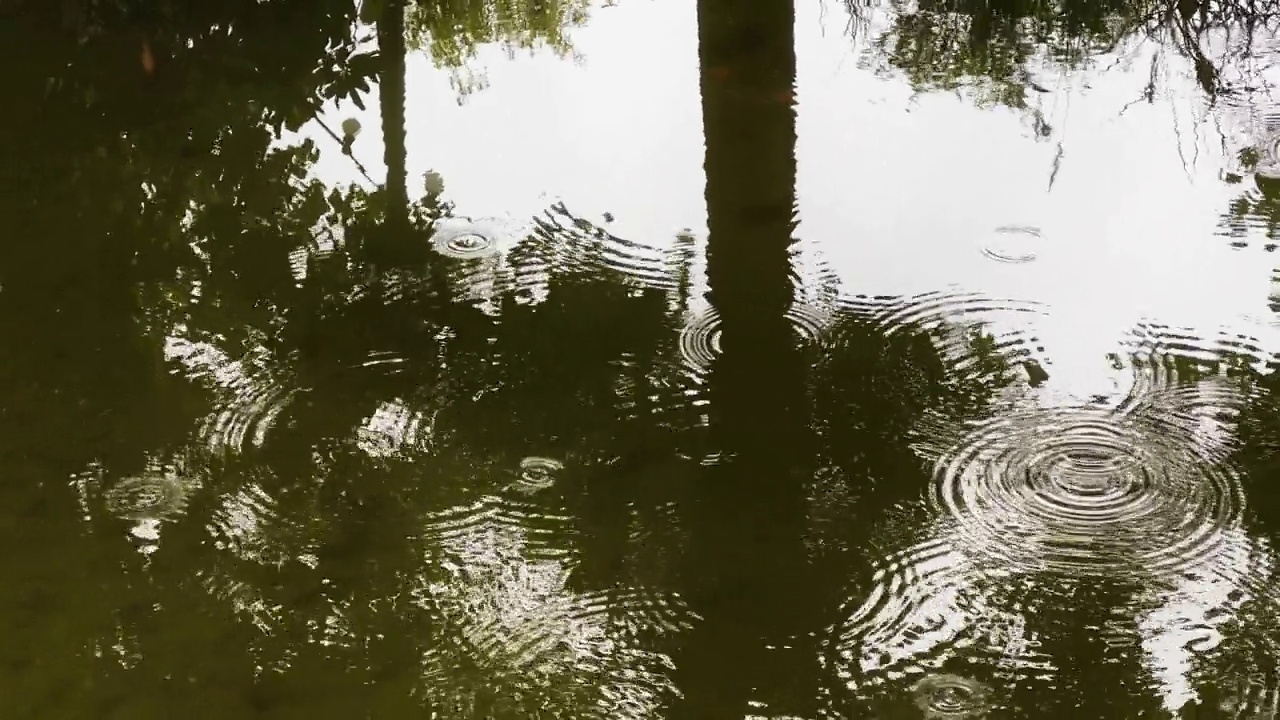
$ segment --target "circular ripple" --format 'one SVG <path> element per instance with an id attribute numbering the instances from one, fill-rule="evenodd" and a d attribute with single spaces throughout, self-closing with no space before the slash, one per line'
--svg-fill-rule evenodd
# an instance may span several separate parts
<path id="1" fill-rule="evenodd" d="M 689 265 L 680 258 L 689 254 L 678 249 L 674 254 L 666 250 L 621 237 L 590 221 L 572 214 L 563 203 L 556 203 L 540 216 L 536 217 L 519 254 L 513 259 L 525 272 L 532 270 L 540 274 L 561 275 L 580 274 L 588 276 L 615 272 L 628 283 L 636 287 L 669 291 L 677 289 Z M 678 235 L 676 246 L 687 245 L 693 240 L 681 240 Z"/>
<path id="2" fill-rule="evenodd" d="M 678 344 L 683 359 L 695 372 L 702 374 L 708 371 L 712 363 L 721 351 L 721 319 L 716 309 L 710 309 L 689 320 L 681 331 Z M 803 305 L 793 305 L 785 314 L 795 333 L 800 344 L 810 344 L 820 340 L 830 324 L 830 316 L 819 309 Z"/>
<path id="3" fill-rule="evenodd" d="M 477 219 L 453 217 L 438 219 L 433 226 L 432 245 L 433 249 L 442 255 L 459 259 L 479 259 L 499 254 L 503 249 L 506 239 L 517 231 L 501 220 L 491 218 Z"/>
<path id="4" fill-rule="evenodd" d="M 450 237 L 443 243 L 450 253 L 459 256 L 470 256 L 480 253 L 486 253 L 496 245 L 492 239 L 476 233 L 463 231 Z"/>
<path id="5" fill-rule="evenodd" d="M 1209 372 L 1250 368 L 1260 371 L 1265 371 L 1272 357 L 1259 338 L 1224 328 L 1218 328 L 1204 331 L 1193 328 L 1181 328 L 1153 323 L 1139 323 L 1126 337 L 1125 346 L 1134 362 L 1156 370 L 1161 369 L 1173 376 L 1170 381 L 1191 379 Z M 1253 331 L 1261 328 L 1246 328 Z"/>
<path id="6" fill-rule="evenodd" d="M 980 717 L 989 707 L 988 697 L 990 692 L 985 685 L 974 680 L 956 675 L 944 674 L 926 676 L 913 687 L 912 692 L 916 704 L 930 720 L 957 720 Z"/>
<path id="7" fill-rule="evenodd" d="M 121 479 L 104 493 L 104 503 L 108 511 L 118 517 L 131 520 L 166 520 L 180 515 L 186 508 L 191 489 L 189 481 L 171 474 L 158 473 Z"/>
<path id="8" fill-rule="evenodd" d="M 939 327 L 973 325 L 996 326 L 1007 320 L 1009 324 L 1021 326 L 1038 316 L 1045 315 L 1045 308 L 1038 303 L 995 297 L 953 289 L 945 291 L 930 292 L 906 298 L 861 298 L 862 303 L 887 333 L 920 329 L 935 329 Z"/>
<path id="9" fill-rule="evenodd" d="M 557 460 L 543 457 L 531 456 L 520 461 L 520 488 L 531 491 L 543 490 L 553 486 L 557 476 L 564 468 L 564 464 Z"/>
<path id="10" fill-rule="evenodd" d="M 679 348 L 682 356 L 688 365 L 698 371 L 706 371 L 720 352 L 719 314 L 712 310 L 691 319 L 681 331 L 679 338 Z"/>
<path id="11" fill-rule="evenodd" d="M 967 552 L 982 553 L 1010 569 L 1040 569 L 1072 574 L 1113 573 L 1120 570 L 1177 571 L 1208 561 L 1225 541 L 1222 529 L 1237 523 L 1243 506 L 1237 477 L 1226 467 L 1207 461 L 1194 441 L 1169 429 L 1099 411 L 1081 409 L 1071 412 L 1031 412 L 989 423 L 975 432 L 939 464 L 932 498 L 937 508 L 957 521 L 958 544 Z"/>
<path id="12" fill-rule="evenodd" d="M 995 228 L 993 235 L 982 248 L 983 254 L 990 258 L 1001 262 L 1018 264 L 1031 262 L 1037 258 L 1040 246 L 1043 241 L 1043 236 L 1039 228 L 1029 226 L 1009 225 Z"/>
<path id="13" fill-rule="evenodd" d="M 858 666 L 864 674 L 900 668 L 904 662 L 920 662 L 927 657 L 937 657 L 941 650 L 972 629 L 978 617 L 993 618 L 1001 613 L 981 600 L 981 596 L 970 591 L 978 575 L 976 565 L 944 539 L 931 539 L 894 554 L 884 560 L 873 577 L 870 591 L 840 628 L 836 648 L 845 664 Z"/>
<path id="14" fill-rule="evenodd" d="M 240 358 L 233 358 L 214 344 L 202 341 L 193 342 L 184 338 L 171 338 L 165 350 L 168 359 L 181 365 L 187 378 L 206 385 L 216 392 L 215 410 L 205 418 L 199 432 L 212 451 L 242 451 L 247 441 L 261 447 L 273 425 L 298 392 L 281 382 L 272 372 L 273 360 L 261 345 Z"/>
<path id="15" fill-rule="evenodd" d="M 927 336 L 947 367 L 949 381 L 960 385 L 977 383 L 991 390 L 1008 386 L 1018 377 L 1024 378 L 1027 385 L 1036 387 L 1053 375 L 1053 364 L 1038 334 L 1040 323 L 1048 316 L 1044 306 L 1038 303 L 992 297 L 953 288 L 909 297 L 861 297 L 841 301 L 844 312 L 867 318 L 885 336 Z"/>
<path id="16" fill-rule="evenodd" d="M 459 505 L 428 515 L 424 520 L 424 537 L 442 562 L 459 565 L 492 563 L 516 554 L 528 559 L 552 560 L 558 562 L 572 562 L 577 550 L 570 540 L 573 530 L 569 516 L 560 513 L 556 508 L 535 505 L 518 496 L 519 492 L 503 496 L 487 495 L 473 503 Z"/>
<path id="17" fill-rule="evenodd" d="M 1178 396 L 1179 413 L 1234 412 L 1245 398 L 1245 384 L 1232 378 L 1266 370 L 1270 357 L 1258 339 L 1241 334 L 1222 331 L 1203 333 L 1187 328 L 1176 328 L 1142 322 L 1125 339 L 1123 352 L 1110 356 L 1113 368 L 1121 374 L 1121 381 L 1127 383 L 1129 390 L 1117 407 L 1119 411 L 1129 413 L 1149 410 L 1152 406 Z"/>
<path id="18" fill-rule="evenodd" d="M 294 389 L 266 384 L 270 378 L 255 378 L 267 381 L 260 385 L 247 382 L 233 389 L 234 394 L 225 401 L 215 413 L 206 418 L 200 432 L 211 450 L 229 450 L 235 452 L 244 450 L 248 442 L 255 446 L 263 446 L 267 435 L 295 395 Z"/>

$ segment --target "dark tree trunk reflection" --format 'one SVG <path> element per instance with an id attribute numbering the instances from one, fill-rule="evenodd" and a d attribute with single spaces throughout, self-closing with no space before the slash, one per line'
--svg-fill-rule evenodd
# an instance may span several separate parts
<path id="1" fill-rule="evenodd" d="M 387 170 L 385 185 L 387 194 L 387 220 L 389 228 L 400 229 L 407 227 L 408 198 L 407 189 L 405 108 L 406 80 L 405 8 L 403 0 L 387 0 L 382 15 L 377 24 L 379 50 L 383 65 L 379 85 L 379 97 L 384 145 L 384 160 Z"/>
<path id="2" fill-rule="evenodd" d="M 805 524 L 804 470 L 810 463 L 805 367 L 787 316 L 794 294 L 791 254 L 794 225 L 796 131 L 792 95 L 795 73 L 794 10 L 790 0 L 740 2 L 701 0 L 698 5 L 702 104 L 705 139 L 706 197 L 709 215 L 708 272 L 711 302 L 719 316 L 721 353 L 710 372 L 712 432 L 722 460 L 705 472 L 692 521 L 691 567 L 710 575 L 696 582 L 690 599 L 705 620 L 690 636 L 678 661 L 685 695 L 678 717 L 699 718 L 722 716 L 730 707 L 740 717 L 751 702 L 764 703 L 774 712 L 809 714 L 793 700 L 813 693 L 816 653 L 807 644 L 807 628 L 816 621 L 806 602 L 814 596 L 802 541 Z"/>

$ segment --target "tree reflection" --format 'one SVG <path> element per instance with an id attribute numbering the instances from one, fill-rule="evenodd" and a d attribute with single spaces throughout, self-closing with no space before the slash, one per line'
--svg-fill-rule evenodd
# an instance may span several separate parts
<path id="1" fill-rule="evenodd" d="M 1246 148 L 1243 154 L 1243 168 L 1249 172 L 1249 176 L 1234 174 L 1227 177 L 1228 183 L 1244 188 L 1234 200 L 1220 221 L 1220 231 L 1229 241 L 1232 247 L 1245 248 L 1256 240 L 1262 240 L 1261 247 L 1268 252 L 1275 251 L 1280 233 L 1280 182 L 1270 177 L 1269 167 L 1259 167 L 1259 148 Z M 1270 155 L 1273 151 L 1266 145 L 1274 139 L 1267 134 L 1263 134 L 1259 141 L 1262 146 L 1261 152 Z"/>
<path id="2" fill-rule="evenodd" d="M 425 705 L 446 717 L 658 717 L 683 689 L 679 712 L 703 718 L 752 701 L 812 714 L 820 627 L 834 618 L 864 527 L 814 528 L 847 500 L 899 491 L 887 478 L 921 469 L 897 438 L 940 392 L 943 362 L 922 332 L 890 341 L 871 323 L 827 303 L 830 345 L 798 343 L 791 264 L 794 184 L 791 7 L 773 3 L 736 31 L 728 7 L 705 6 L 703 70 L 712 238 L 707 267 L 721 341 L 708 373 L 679 344 L 692 314 L 692 238 L 660 251 L 616 237 L 558 205 L 502 238 L 503 252 L 458 260 L 436 241 L 454 209 L 436 194 L 410 199 L 404 178 L 404 53 L 423 8 L 390 1 L 374 7 L 378 53 L 360 44 L 349 4 L 249 3 L 203 8 L 123 3 L 32 5 L 3 23 L 18 115 L 5 138 L 3 215 L 22 242 L 4 243 L 0 274 L 6 430 L 22 447 L 5 453 L 10 547 L 48 546 L 47 554 L 10 553 L 2 572 L 18 593 L 5 619 L 16 664 L 51 691 L 32 695 L 28 715 L 164 714 L 407 716 Z M 305 123 L 326 100 L 358 98 L 378 78 L 389 173 L 385 188 L 327 188 L 311 177 L 316 146 L 273 147 L 277 129 Z M 527 9 L 530 37 L 557 37 L 570 8 Z M 74 672 L 98 683 L 56 707 L 52 689 Z M 29 59 L 28 32 L 52 39 Z"/>
<path id="3" fill-rule="evenodd" d="M 405 74 L 405 0 L 382 0 L 383 8 L 377 22 L 377 34 L 382 69 L 379 80 L 379 98 L 383 128 L 384 162 L 387 169 L 385 188 L 387 196 L 387 219 L 389 232 L 404 230 L 407 222 L 405 215 L 409 202 L 406 185 Z"/>
<path id="4" fill-rule="evenodd" d="M 761 707 L 786 714 L 807 715 L 815 682 L 817 653 L 806 630 L 821 621 L 812 604 L 818 598 L 803 541 L 806 524 L 804 480 L 813 470 L 804 363 L 788 313 L 796 294 L 791 275 L 795 193 L 795 118 L 791 97 L 795 79 L 794 8 L 789 2 L 725 3 L 705 0 L 697 5 L 709 231 L 706 271 L 720 344 L 708 370 L 711 438 L 719 455 L 702 475 L 688 511 L 691 540 L 687 559 L 691 601 L 704 620 L 691 634 L 677 662 L 685 697 L 673 717 L 697 718 Z M 696 582 L 698 568 L 712 571 Z"/>
<path id="5" fill-rule="evenodd" d="M 1192 62 L 1198 83 L 1210 99 L 1241 91 L 1222 77 L 1224 62 L 1247 63 L 1254 47 L 1253 39 L 1277 18 L 1273 8 L 1231 1 L 1202 3 L 1135 0 L 1098 0 L 1041 4 L 1020 2 L 972 3 L 961 0 L 938 2 L 890 2 L 887 9 L 891 16 L 884 30 L 875 14 L 882 6 L 851 1 L 845 3 L 854 21 L 854 32 L 868 33 L 871 50 L 905 75 L 918 90 L 972 89 L 979 103 L 1003 104 L 1016 108 L 1028 107 L 1028 91 L 1048 92 L 1036 77 L 1039 71 L 1057 66 L 1075 69 L 1097 56 L 1117 50 L 1127 40 L 1143 37 L 1154 39 Z"/>
<path id="6" fill-rule="evenodd" d="M 1274 249 L 1279 217 L 1274 178 L 1280 176 L 1272 81 L 1265 70 L 1274 52 L 1267 41 L 1280 19 L 1280 11 L 1271 5 L 1227 0 L 1207 2 L 1167 0 L 1095 0 L 1036 4 L 1015 0 L 973 3 L 965 0 L 872 3 L 846 0 L 854 36 L 865 42 L 870 63 L 902 74 L 917 92 L 960 91 L 979 105 L 1003 105 L 1029 113 L 1037 139 L 1054 138 L 1055 130 L 1044 117 L 1038 98 L 1056 91 L 1048 77 L 1063 70 L 1080 70 L 1099 59 L 1124 60 L 1132 48 L 1151 43 L 1150 78 L 1135 101 L 1151 103 L 1169 90 L 1163 86 L 1171 57 L 1186 63 L 1206 105 L 1217 115 L 1224 148 L 1235 156 L 1225 181 L 1245 187 L 1222 216 L 1221 231 L 1235 247 L 1246 247 L 1258 236 L 1268 251 Z"/>
<path id="7" fill-rule="evenodd" d="M 462 98 L 487 84 L 484 74 L 469 67 L 479 46 L 498 43 L 511 55 L 518 50 L 532 50 L 544 47 L 562 57 L 572 57 L 573 49 L 567 31 L 586 22 L 590 3 L 583 0 L 548 0 L 544 2 L 476 0 L 434 0 L 415 2 L 409 7 L 406 19 L 407 41 L 410 47 L 427 49 L 437 65 L 452 69 L 451 83 Z"/>
<path id="8" fill-rule="evenodd" d="M 905 72 L 909 81 L 919 90 L 940 90 L 971 89 L 980 104 L 1001 104 L 1020 109 L 1029 107 L 1028 92 L 1047 92 L 1035 77 L 1040 58 L 1068 65 L 1080 63 L 1092 54 L 1109 49 L 1124 33 L 1117 33 L 1111 18 L 1126 7 L 1123 0 L 1037 4 L 1016 0 L 992 3 L 944 2 L 890 2 L 889 10 L 893 17 L 890 28 L 868 39 L 872 49 L 893 67 Z M 870 8 L 851 2 L 846 5 L 864 28 L 871 33 Z"/>
<path id="9" fill-rule="evenodd" d="M 207 554 L 200 536 L 160 506 L 173 483 L 208 484 L 200 458 L 187 459 L 186 430 L 201 413 L 202 400 L 162 368 L 159 344 L 169 323 L 185 312 L 198 283 L 186 282 L 208 257 L 192 253 L 191 234 L 246 235 L 253 240 L 235 248 L 212 244 L 220 268 L 239 273 L 269 296 L 288 274 L 273 276 L 275 239 L 297 231 L 286 223 L 267 232 L 295 159 L 290 153 L 263 159 L 271 134 L 264 124 L 295 122 L 335 78 L 328 70 L 350 31 L 342 12 L 318 13 L 307 23 L 289 22 L 303 9 L 277 3 L 162 12 L 141 4 L 36 3 L 5 14 L 0 24 L 11 67 L 4 138 L 3 218 L 22 241 L 4 242 L 0 285 L 7 344 L 3 363 L 9 436 L 29 457 L 6 456 L 6 473 L 27 465 L 31 473 L 6 485 L 6 583 L 24 590 L 4 615 L 13 662 L 28 669 L 5 677 L 14 716 L 145 716 L 160 713 L 247 715 L 243 689 L 254 681 L 253 658 L 229 608 L 191 577 Z M 151 552 L 157 527 L 168 542 L 169 555 Z M 250 303 L 216 306 L 210 311 L 229 318 Z M 155 64 L 148 69 L 138 57 L 144 47 Z M 175 683 L 204 691 L 169 693 Z M 132 526 L 131 543 L 119 539 Z"/>
<path id="10" fill-rule="evenodd" d="M 689 388 L 674 362 L 674 318 L 662 291 L 637 284 L 597 263 L 616 239 L 555 209 L 503 260 L 514 265 L 509 274 L 532 281 L 498 290 L 500 321 L 466 304 L 442 299 L 430 279 L 407 272 L 385 280 L 382 295 L 364 293 L 351 276 L 343 284 L 355 293 L 316 291 L 321 303 L 289 317 L 315 317 L 303 336 L 318 337 L 319 354 L 301 355 L 288 330 L 258 370 L 207 344 L 201 353 L 186 345 L 181 357 L 231 386 L 228 395 L 252 401 L 228 408 L 234 417 L 205 427 L 256 427 L 251 433 L 215 433 L 213 440 L 232 453 L 262 453 L 273 468 L 291 468 L 270 490 L 282 514 L 298 518 L 318 511 L 320 536 L 299 536 L 298 558 L 314 546 L 315 572 L 327 580 L 321 591 L 330 625 L 336 616 L 344 648 L 369 647 L 364 641 L 386 626 L 423 614 L 424 629 L 407 637 L 400 628 L 386 638 L 418 638 L 408 644 L 378 643 L 400 661 L 367 659 L 359 665 L 405 667 L 406 659 L 426 654 L 442 707 L 470 708 L 462 717 L 500 702 L 505 694 L 525 692 L 525 702 L 584 708 L 586 696 L 551 694 L 523 686 L 548 672 L 546 692 L 576 684 L 553 667 L 573 660 L 572 652 L 620 663 L 601 643 L 628 647 L 613 635 L 643 617 L 597 616 L 661 590 L 629 587 L 624 573 L 598 571 L 575 577 L 576 557 L 586 568 L 628 563 L 639 548 L 601 546 L 621 557 L 594 559 L 592 542 L 574 543 L 574 518 L 582 518 L 581 531 L 636 523 L 665 504 L 639 506 L 625 498 L 643 464 L 679 465 L 669 433 L 698 425 L 696 411 L 685 398 Z M 544 488 L 521 485 L 522 457 L 544 456 L 572 469 L 542 500 Z M 323 266 L 350 267 L 359 263 L 350 250 L 315 259 L 305 285 L 343 276 Z M 539 639 L 565 621 L 590 622 L 584 645 L 569 639 L 567 648 Z M 532 655 L 505 656 L 507 643 L 488 624 L 500 621 L 509 633 L 531 635 Z M 496 265 L 458 269 L 454 282 L 504 271 Z M 499 692 L 480 681 L 488 673 L 513 676 L 510 692 Z M 295 487 L 287 496 L 310 499 L 300 512 L 285 509 L 280 481 Z M 547 603 L 548 617 L 509 615 L 527 602 Z M 600 487 L 622 493 L 623 504 L 595 500 Z M 298 614 L 275 622 L 316 624 L 320 619 Z M 387 605 L 393 595 L 422 599 L 412 606 Z M 282 394 L 248 386 L 293 383 Z M 354 609 L 383 608 L 358 619 Z M 638 673 L 641 654 L 624 665 Z"/>

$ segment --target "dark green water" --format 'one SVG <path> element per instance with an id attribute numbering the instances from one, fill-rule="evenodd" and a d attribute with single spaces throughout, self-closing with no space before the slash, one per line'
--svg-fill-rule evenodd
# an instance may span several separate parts
<path id="1" fill-rule="evenodd" d="M 1265 4 L 1165 1 L 782 3 L 771 0 L 550 0 L 540 3 L 278 0 L 211 3 L 17 0 L 0 8 L 0 55 L 5 73 L 0 162 L 0 718 L 879 719 L 1275 718 L 1280 711 L 1280 408 L 1273 371 L 1280 344 L 1272 275 L 1280 205 L 1277 9 Z"/>

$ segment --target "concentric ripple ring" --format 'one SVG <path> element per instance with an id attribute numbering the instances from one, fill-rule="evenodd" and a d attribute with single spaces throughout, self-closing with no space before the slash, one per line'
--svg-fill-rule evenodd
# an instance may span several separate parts
<path id="1" fill-rule="evenodd" d="M 721 351 L 721 319 L 718 311 L 713 308 L 691 318 L 681 330 L 678 341 L 679 350 L 686 364 L 697 373 L 706 373 Z M 797 304 L 789 308 L 783 316 L 794 331 L 798 346 L 818 342 L 827 330 L 831 320 L 820 308 Z"/>
<path id="2" fill-rule="evenodd" d="M 509 230 L 496 220 L 484 219 L 474 220 L 458 217 L 440 218 L 433 224 L 432 247 L 440 254 L 462 260 L 478 259 L 498 254 L 502 251 L 500 236 L 505 234 Z"/>
<path id="3" fill-rule="evenodd" d="M 930 720 L 961 720 L 982 715 L 988 708 L 988 687 L 974 680 L 954 675 L 930 675 L 919 681 L 912 689 L 916 704 Z"/>
<path id="4" fill-rule="evenodd" d="M 995 421 L 978 429 L 938 464 L 931 498 L 936 510 L 955 520 L 959 543 L 965 552 L 982 554 L 1010 569 L 1034 569 L 1072 574 L 1111 573 L 1118 571 L 1175 572 L 1211 561 L 1225 535 L 1220 530 L 1238 523 L 1244 505 L 1236 476 L 1227 466 L 1209 461 L 1191 438 L 1162 426 L 1097 410 L 1079 409 L 1030 412 Z"/>

